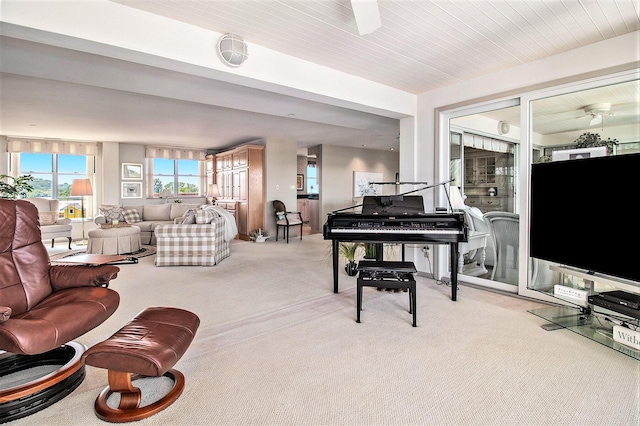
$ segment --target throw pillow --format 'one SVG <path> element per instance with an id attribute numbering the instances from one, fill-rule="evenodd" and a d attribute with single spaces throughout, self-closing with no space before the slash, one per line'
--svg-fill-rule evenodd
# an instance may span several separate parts
<path id="1" fill-rule="evenodd" d="M 58 213 L 53 211 L 43 211 L 38 213 L 39 215 L 39 221 L 40 225 L 53 225 L 57 222 Z"/>
<path id="2" fill-rule="evenodd" d="M 123 211 L 123 216 L 125 221 L 130 224 L 133 223 L 141 222 L 141 218 L 139 213 L 137 209 L 127 209 Z"/>
<path id="3" fill-rule="evenodd" d="M 191 208 L 185 211 L 184 212 L 181 217 L 174 218 L 174 224 L 195 224 L 196 222 L 196 209 Z"/>
<path id="4" fill-rule="evenodd" d="M 184 224 L 194 224 L 196 223 L 196 219 L 197 209 L 195 209 L 191 208 L 191 209 L 186 210 L 180 219 L 182 220 L 181 223 Z"/>
<path id="5" fill-rule="evenodd" d="M 159 204 L 157 205 L 153 204 L 149 204 L 144 206 L 144 221 L 165 221 L 170 220 L 170 212 L 171 204 Z"/>
<path id="6" fill-rule="evenodd" d="M 98 208 L 101 215 L 105 216 L 107 223 L 111 223 L 113 220 L 124 221 L 123 210 L 122 206 L 118 205 L 102 205 Z"/>
<path id="7" fill-rule="evenodd" d="M 195 219 L 195 223 L 198 224 L 209 224 L 214 218 L 219 216 L 218 213 L 211 209 L 201 209 L 196 212 Z"/>
<path id="8" fill-rule="evenodd" d="M 190 210 L 196 210 L 201 206 L 197 204 L 183 203 L 170 203 L 171 208 L 170 211 L 170 218 L 173 219 L 183 217 L 186 212 Z"/>

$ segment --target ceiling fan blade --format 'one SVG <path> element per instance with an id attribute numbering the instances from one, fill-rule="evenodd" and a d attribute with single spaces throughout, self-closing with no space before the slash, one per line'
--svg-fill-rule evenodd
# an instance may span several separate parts
<path id="1" fill-rule="evenodd" d="M 352 7 L 359 34 L 364 35 L 371 33 L 381 26 L 381 22 L 377 0 L 351 0 Z"/>
<path id="2" fill-rule="evenodd" d="M 599 124 L 602 122 L 602 115 L 595 115 L 590 122 L 590 124 L 591 126 Z"/>

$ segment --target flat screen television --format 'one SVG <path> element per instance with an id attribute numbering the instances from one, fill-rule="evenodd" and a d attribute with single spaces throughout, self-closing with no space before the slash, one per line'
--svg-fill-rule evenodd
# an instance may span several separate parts
<path id="1" fill-rule="evenodd" d="M 533 164 L 531 168 L 530 241 L 530 256 L 583 270 L 589 273 L 599 273 L 614 277 L 640 282 L 640 211 L 635 205 L 640 193 L 640 153 Z"/>

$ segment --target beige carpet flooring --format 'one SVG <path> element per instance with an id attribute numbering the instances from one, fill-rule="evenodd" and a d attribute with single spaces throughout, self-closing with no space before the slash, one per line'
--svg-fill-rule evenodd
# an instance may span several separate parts
<path id="1" fill-rule="evenodd" d="M 461 285 L 457 302 L 450 301 L 450 289 L 424 277 L 417 277 L 418 328 L 411 327 L 407 293 L 387 293 L 365 288 L 361 325 L 355 322 L 355 279 L 341 272 L 340 294 L 333 294 L 327 244 L 320 235 L 305 236 L 302 241 L 256 243 L 233 242 L 230 256 L 215 267 L 154 267 L 152 257 L 141 258 L 138 265 L 121 265 L 119 277 L 110 286 L 121 294 L 120 308 L 103 324 L 78 340 L 88 346 L 107 338 L 138 312 L 148 306 L 176 306 L 198 313 L 202 322 L 193 344 L 176 366 L 187 377 L 184 394 L 168 409 L 137 424 L 147 425 L 640 425 L 640 362 L 566 330 L 546 331 L 540 327 L 545 321 L 525 311 L 542 304 Z M 107 382 L 106 371 L 87 366 L 87 379 L 70 396 L 35 415 L 13 422 L 17 425 L 105 425 L 93 413 L 93 401 Z"/>

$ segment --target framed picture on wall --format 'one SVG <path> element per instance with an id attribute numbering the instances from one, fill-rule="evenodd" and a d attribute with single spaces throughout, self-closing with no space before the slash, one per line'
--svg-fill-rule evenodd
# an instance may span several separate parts
<path id="1" fill-rule="evenodd" d="M 381 182 L 383 177 L 383 173 L 371 172 L 362 172 L 354 171 L 354 189 L 353 196 L 356 197 L 370 196 L 377 195 L 381 195 L 382 193 L 380 185 L 373 185 L 372 182 Z"/>
<path id="2" fill-rule="evenodd" d="M 122 182 L 122 198 L 142 198 L 142 182 Z"/>
<path id="3" fill-rule="evenodd" d="M 297 174 L 296 187 L 297 191 L 303 191 L 304 189 L 304 174 Z"/>
<path id="4" fill-rule="evenodd" d="M 122 180 L 142 180 L 142 164 L 132 163 L 122 163 Z"/>

